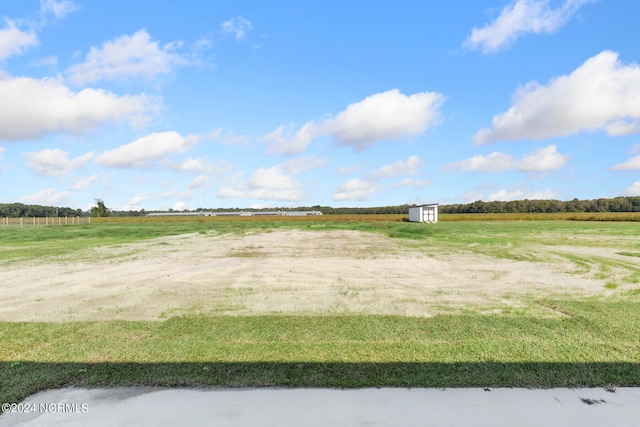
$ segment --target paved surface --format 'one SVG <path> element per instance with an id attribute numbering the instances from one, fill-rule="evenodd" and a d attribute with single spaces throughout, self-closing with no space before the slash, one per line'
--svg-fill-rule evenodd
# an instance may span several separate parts
<path id="1" fill-rule="evenodd" d="M 619 388 L 614 391 L 599 389 L 559 389 L 539 390 L 517 389 L 369 389 L 344 390 L 322 389 L 218 389 L 212 390 L 152 388 L 85 389 L 71 388 L 41 392 L 28 398 L 15 410 L 23 413 L 5 413 L 0 416 L 0 426 L 155 426 L 354 426 L 363 425 L 386 426 L 583 426 L 636 426 L 640 424 L 640 388 Z"/>

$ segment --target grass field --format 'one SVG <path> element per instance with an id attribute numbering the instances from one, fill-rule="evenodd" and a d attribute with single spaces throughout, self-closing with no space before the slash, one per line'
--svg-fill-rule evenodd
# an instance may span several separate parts
<path id="1" fill-rule="evenodd" d="M 195 220 L 102 219 L 91 224 L 0 230 L 0 269 L 11 270 L 23 265 L 49 265 L 74 257 L 86 260 L 88 255 L 149 241 L 162 242 L 167 235 L 240 236 L 291 230 L 322 232 L 353 230 L 387 238 L 428 258 L 480 257 L 501 262 L 561 266 L 569 272 L 563 276 L 592 281 L 600 287 L 587 293 L 575 294 L 564 291 L 527 292 L 511 295 L 509 303 L 487 311 L 468 306 L 433 316 L 409 316 L 346 312 L 321 314 L 258 313 L 241 315 L 186 311 L 166 318 L 151 320 L 15 321 L 0 321 L 0 402 L 15 402 L 41 389 L 64 386 L 164 385 L 169 386 L 288 386 L 351 387 L 386 386 L 409 387 L 515 386 L 532 387 L 575 386 L 639 386 L 640 378 L 640 230 L 634 222 L 529 221 L 450 221 L 431 225 L 404 223 L 400 217 L 381 216 L 332 218 L 327 216 L 308 218 L 223 218 Z M 10 284 L 0 280 L 0 298 Z M 502 280 L 499 274 L 493 274 L 496 284 Z M 242 256 L 254 256 L 256 248 Z"/>

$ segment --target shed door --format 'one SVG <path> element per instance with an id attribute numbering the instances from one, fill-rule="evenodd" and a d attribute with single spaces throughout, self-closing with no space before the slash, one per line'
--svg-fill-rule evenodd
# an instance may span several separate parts
<path id="1" fill-rule="evenodd" d="M 434 209 L 429 207 L 425 207 L 423 211 L 423 221 L 428 222 L 435 222 L 435 213 Z"/>

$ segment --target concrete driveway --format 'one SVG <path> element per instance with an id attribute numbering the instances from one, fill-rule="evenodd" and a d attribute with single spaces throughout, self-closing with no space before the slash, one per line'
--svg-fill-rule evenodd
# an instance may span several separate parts
<path id="1" fill-rule="evenodd" d="M 134 426 L 138 427 L 153 426 L 351 426 L 365 425 L 386 426 L 610 426 L 637 426 L 640 421 L 640 388 L 596 389 L 553 389 L 541 390 L 519 389 L 400 389 L 396 388 L 360 389 L 181 389 L 141 387 L 137 388 L 90 389 L 70 388 L 41 392 L 10 408 L 15 411 L 0 415 L 0 426 Z"/>

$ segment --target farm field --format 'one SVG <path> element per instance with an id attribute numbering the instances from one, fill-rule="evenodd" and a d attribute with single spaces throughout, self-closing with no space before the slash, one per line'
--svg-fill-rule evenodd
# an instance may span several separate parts
<path id="1" fill-rule="evenodd" d="M 401 222 L 401 216 L 333 217 L 308 218 L 100 219 L 89 224 L 0 229 L 0 401 L 16 401 L 40 389 L 68 385 L 316 386 L 325 387 L 405 386 L 640 386 L 640 234 L 637 223 L 592 221 L 453 221 L 427 225 Z"/>

